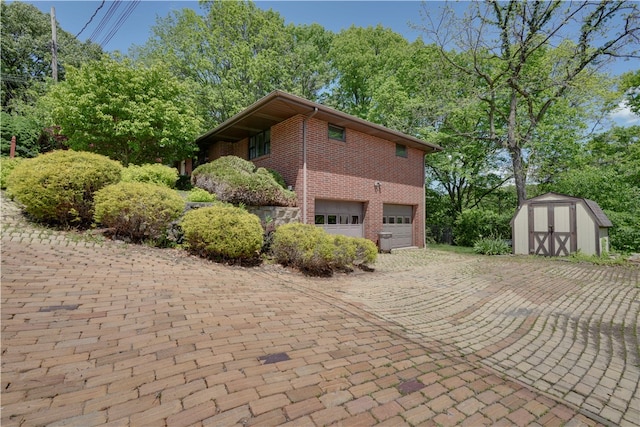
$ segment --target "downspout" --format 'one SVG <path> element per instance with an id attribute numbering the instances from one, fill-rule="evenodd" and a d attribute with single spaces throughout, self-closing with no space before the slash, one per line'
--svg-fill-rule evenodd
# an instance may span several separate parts
<path id="1" fill-rule="evenodd" d="M 427 212 L 426 199 L 426 153 L 423 157 L 423 161 L 422 163 L 423 167 L 422 174 L 423 185 L 422 196 L 423 211 L 422 226 L 421 224 L 422 230 L 422 248 L 426 248 L 426 216 Z"/>
<path id="2" fill-rule="evenodd" d="M 302 223 L 305 224 L 307 223 L 307 210 L 308 205 L 307 198 L 307 121 L 311 118 L 318 112 L 318 108 L 314 106 L 314 111 L 308 115 L 303 119 L 303 202 Z"/>

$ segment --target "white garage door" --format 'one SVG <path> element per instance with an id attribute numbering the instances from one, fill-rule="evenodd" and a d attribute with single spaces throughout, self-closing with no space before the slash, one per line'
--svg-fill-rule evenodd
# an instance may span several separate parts
<path id="1" fill-rule="evenodd" d="M 322 227 L 328 232 L 332 234 L 339 234 L 356 237 L 364 237 L 363 220 L 363 204 L 359 202 L 331 201 L 332 200 L 316 200 L 315 205 L 315 224 Z"/>
<path id="2" fill-rule="evenodd" d="M 392 232 L 391 244 L 391 248 L 395 248 L 408 247 L 413 245 L 413 227 L 412 223 L 413 211 L 413 207 L 409 205 L 399 205 L 385 204 L 383 207 L 383 232 Z"/>

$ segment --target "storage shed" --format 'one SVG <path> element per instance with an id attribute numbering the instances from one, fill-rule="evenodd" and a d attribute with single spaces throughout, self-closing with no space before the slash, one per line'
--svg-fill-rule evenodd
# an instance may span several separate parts
<path id="1" fill-rule="evenodd" d="M 609 250 L 609 240 L 608 229 L 613 225 L 596 202 L 587 199 L 573 197 L 552 192 L 527 200 L 519 207 L 511 221 L 513 249 L 513 254 L 531 254 L 549 256 L 566 256 L 579 250 L 584 254 L 593 255 L 600 255 Z"/>

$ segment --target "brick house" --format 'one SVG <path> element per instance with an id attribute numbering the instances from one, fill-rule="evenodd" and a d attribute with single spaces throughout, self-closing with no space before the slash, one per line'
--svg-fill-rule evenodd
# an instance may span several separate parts
<path id="1" fill-rule="evenodd" d="M 425 229 L 424 155 L 441 149 L 441 147 L 287 93 L 274 91 L 238 114 L 198 138 L 197 143 L 200 149 L 198 163 L 208 162 L 223 156 L 232 155 L 250 160 L 258 166 L 276 170 L 282 175 L 288 186 L 296 192 L 303 222 L 320 226 L 332 233 L 365 237 L 377 243 L 379 231 L 392 232 L 391 247 L 424 246 Z"/>

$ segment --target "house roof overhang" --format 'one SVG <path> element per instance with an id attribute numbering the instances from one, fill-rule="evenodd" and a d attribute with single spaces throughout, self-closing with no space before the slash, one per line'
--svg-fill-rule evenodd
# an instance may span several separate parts
<path id="1" fill-rule="evenodd" d="M 235 142 L 254 135 L 296 115 L 309 115 L 314 114 L 314 118 L 322 120 L 338 126 L 351 129 L 397 143 L 420 149 L 426 153 L 430 153 L 442 150 L 440 146 L 422 140 L 339 111 L 331 108 L 282 91 L 273 91 L 244 110 L 197 138 L 196 143 L 201 149 L 218 141 Z"/>

